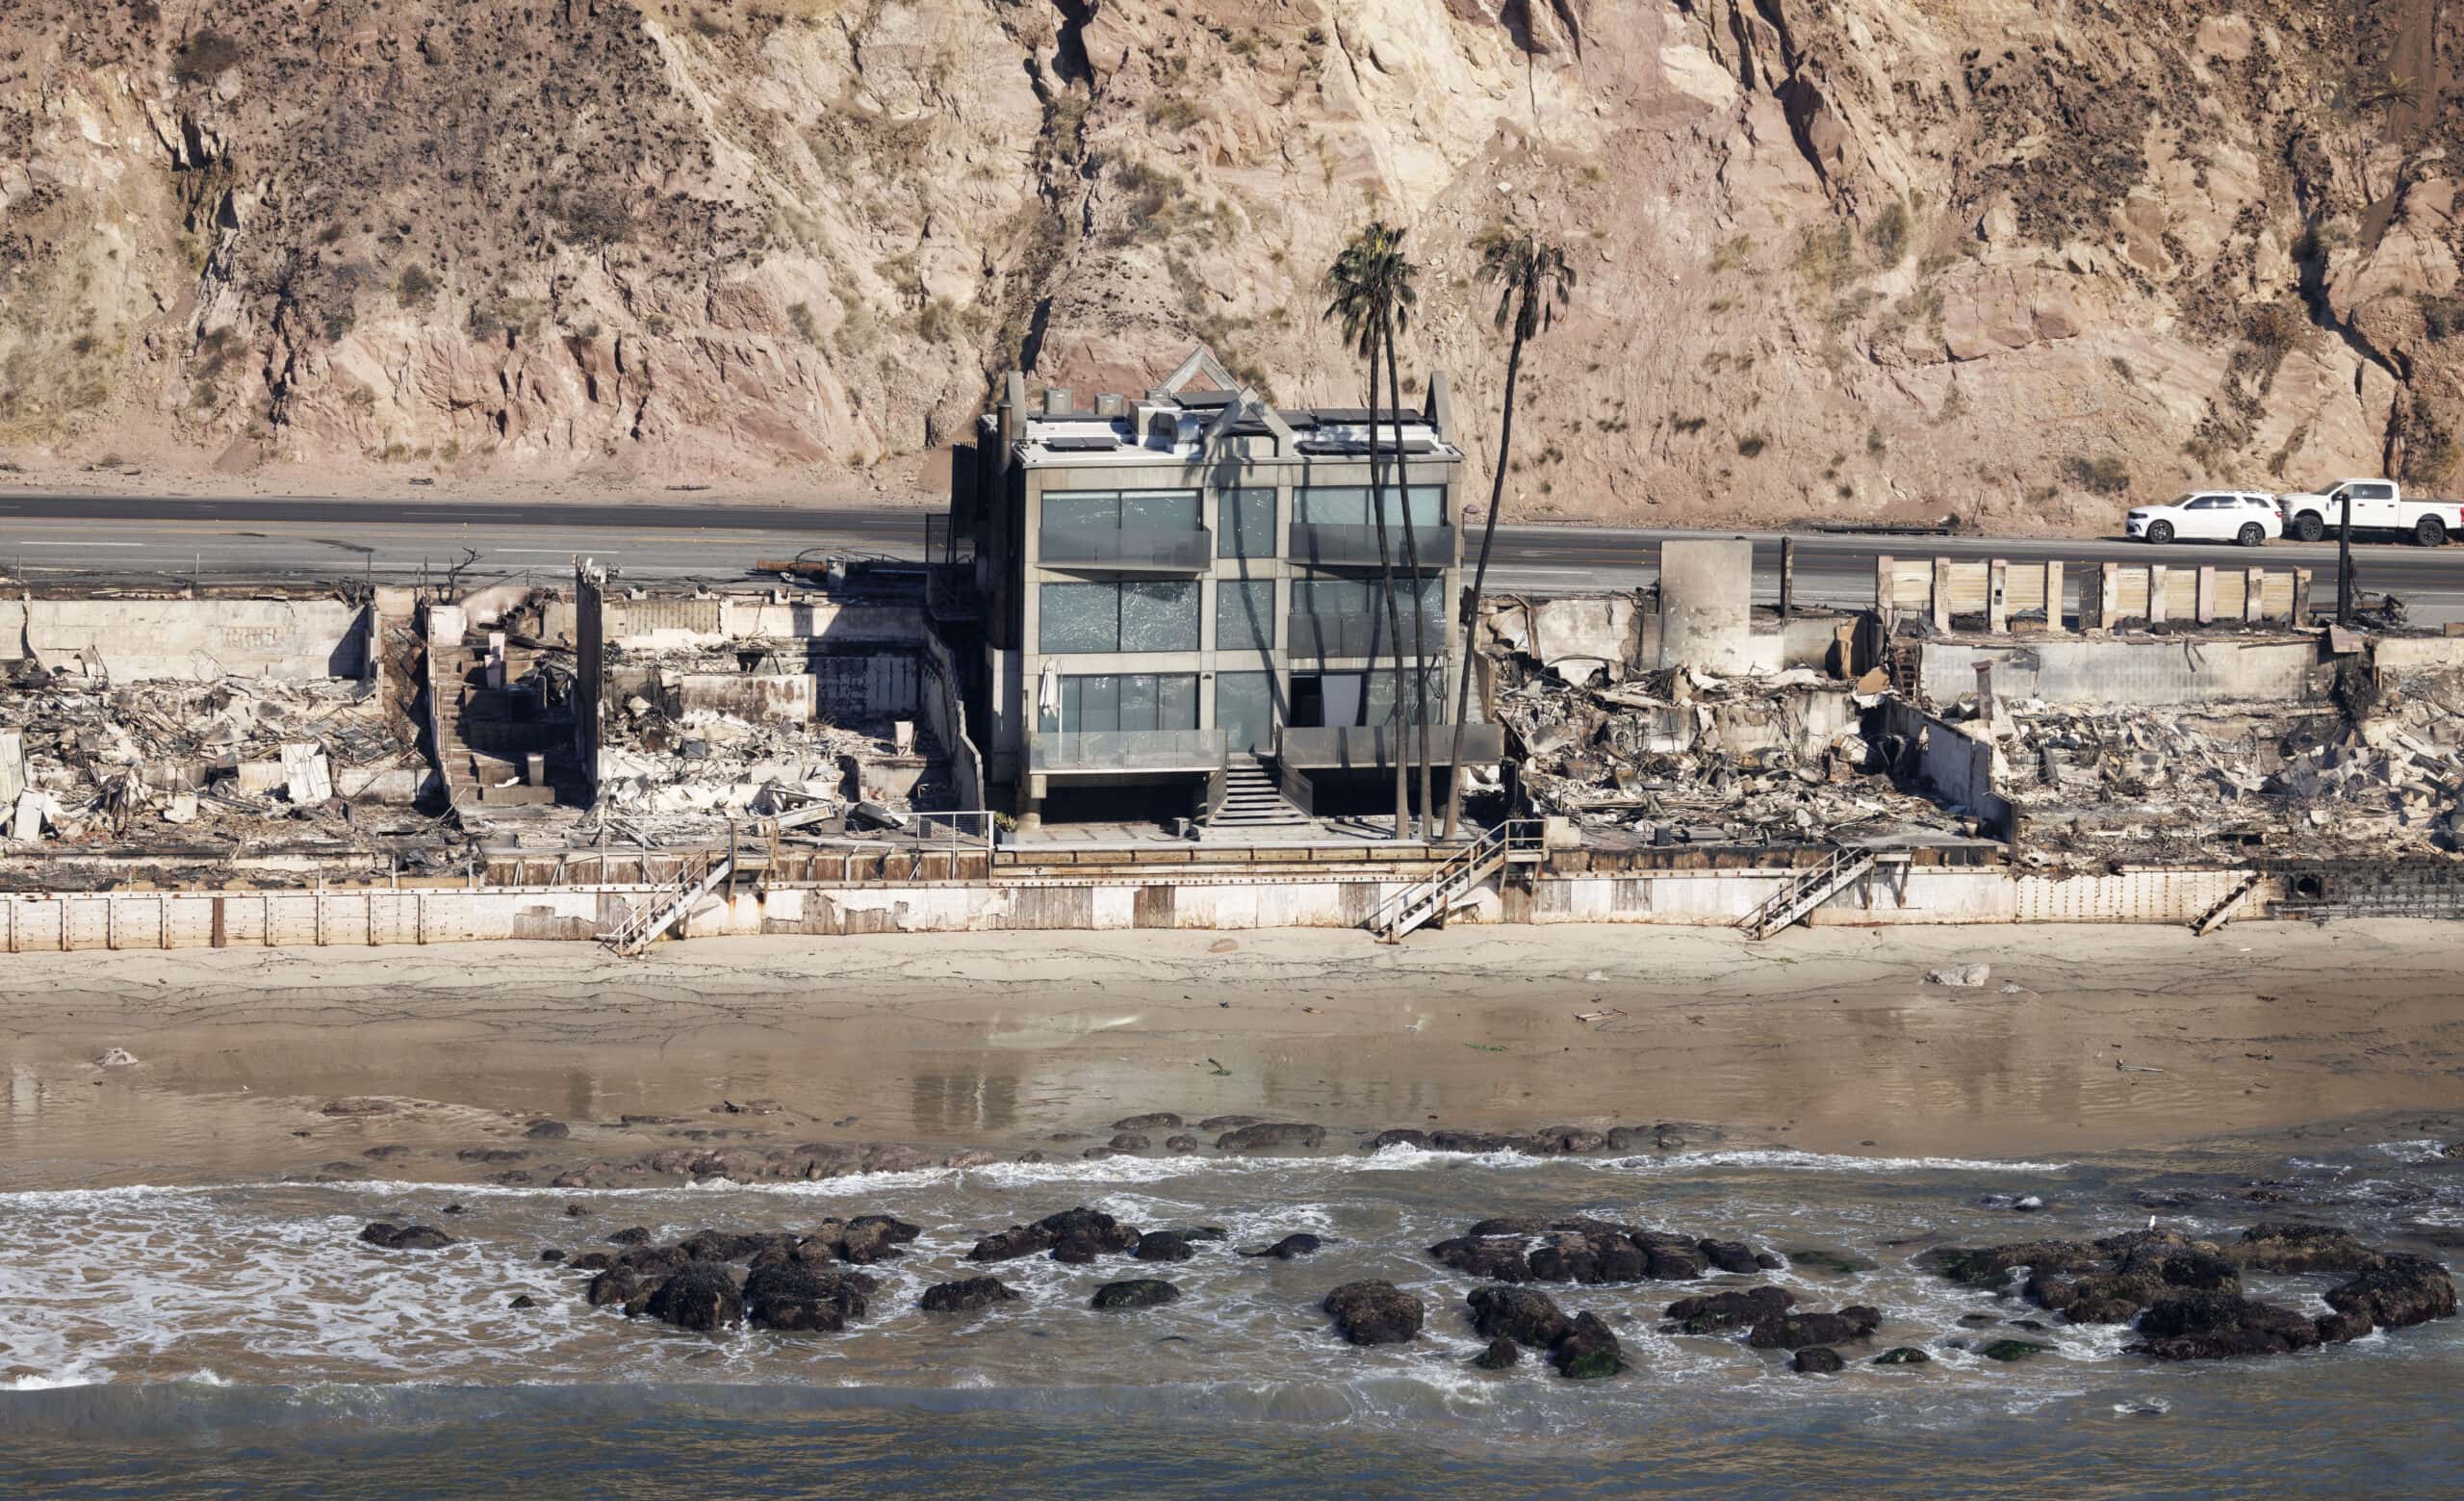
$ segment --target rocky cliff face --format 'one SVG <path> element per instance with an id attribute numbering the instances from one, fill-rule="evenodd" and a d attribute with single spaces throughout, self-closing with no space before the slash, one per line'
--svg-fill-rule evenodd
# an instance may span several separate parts
<path id="1" fill-rule="evenodd" d="M 1487 224 L 1514 221 L 1566 244 L 1582 274 L 1574 307 L 1532 355 L 1508 506 L 1521 514 L 1681 521 L 1959 514 L 1996 528 L 2108 524 L 2118 499 L 2202 479 L 2268 485 L 2385 468 L 2430 486 L 2449 479 L 2464 427 L 2464 303 L 2449 148 L 2459 116 L 2441 89 L 2464 24 L 2426 0 L 2251 0 L 2231 13 L 2190 0 L 20 0 L 0 16 L 0 442 L 14 456 L 122 454 L 261 475 L 825 476 L 949 442 L 1010 364 L 1082 389 L 1142 388 L 1199 340 L 1283 400 L 1358 401 L 1361 374 L 1321 320 L 1316 279 L 1344 236 L 1373 214 L 1407 223 L 1424 274 L 1406 361 L 1452 369 L 1476 451 L 1491 430 L 1503 352 L 1467 245 Z"/>

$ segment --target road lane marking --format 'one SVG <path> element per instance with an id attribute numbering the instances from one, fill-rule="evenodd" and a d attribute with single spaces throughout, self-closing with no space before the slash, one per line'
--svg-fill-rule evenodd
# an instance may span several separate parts
<path id="1" fill-rule="evenodd" d="M 134 542 L 116 542 L 84 540 L 68 541 L 18 540 L 13 545 L 24 547 L 45 547 L 58 548 L 80 547 L 142 548 L 147 544 Z"/>

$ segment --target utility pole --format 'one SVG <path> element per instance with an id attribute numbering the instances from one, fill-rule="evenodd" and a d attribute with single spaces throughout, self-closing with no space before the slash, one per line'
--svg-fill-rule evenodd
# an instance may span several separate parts
<path id="1" fill-rule="evenodd" d="M 2338 547 L 2337 624 L 2348 628 L 2353 625 L 2356 601 L 2356 589 L 2350 547 L 2351 537 L 2351 488 L 2348 484 L 2343 490 Z"/>

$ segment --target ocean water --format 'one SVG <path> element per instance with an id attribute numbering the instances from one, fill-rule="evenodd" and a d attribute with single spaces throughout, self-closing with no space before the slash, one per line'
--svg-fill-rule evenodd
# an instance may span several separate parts
<path id="1" fill-rule="evenodd" d="M 0 1196 L 0 1495 L 1065 1495 L 1796 1494 L 1850 1488 L 1917 1495 L 2453 1495 L 2464 1450 L 2451 1397 L 2464 1372 L 2464 1319 L 2274 1359 L 2169 1366 L 2123 1353 L 2127 1330 L 2052 1325 L 2049 1356 L 2005 1367 L 1961 1347 L 2019 1331 L 1964 1327 L 1961 1316 L 2047 1317 L 2019 1302 L 1958 1287 L 1912 1264 L 1928 1245 L 2107 1234 L 2148 1223 L 2134 1189 L 2189 1195 L 2158 1223 L 2228 1240 L 2263 1217 L 2344 1223 L 2375 1243 L 2425 1249 L 2464 1223 L 2464 1166 L 2428 1142 L 2349 1137 L 2060 1160 L 1884 1159 L 1756 1150 L 1578 1160 L 1394 1152 L 1363 1158 L 1071 1161 L 777 1185 L 579 1191 L 392 1184 L 133 1187 Z M 1462 1298 L 1475 1282 L 1427 1259 L 1424 1248 L 1490 1214 L 1572 1214 L 1872 1259 L 1874 1270 L 1841 1276 L 1802 1261 L 1763 1278 L 1545 1290 L 1616 1328 L 1632 1370 L 1604 1382 L 1566 1383 L 1534 1357 L 1504 1374 L 1476 1371 Z M 788 1230 L 857 1212 L 889 1212 L 925 1228 L 845 1334 L 689 1333 L 582 1304 L 583 1276 L 536 1259 L 540 1249 L 594 1250 L 616 1229 Z M 1784 1354 L 1656 1329 L 1674 1298 L 1766 1280 L 1799 1292 L 1801 1308 L 1872 1304 L 1886 1321 L 1838 1376 L 1793 1375 Z M 1231 1239 L 1186 1263 L 963 1262 L 978 1235 L 1082 1203 L 1146 1229 L 1221 1225 Z M 1335 1337 L 1319 1303 L 1333 1285 L 1373 1276 L 1424 1296 L 1428 1326 L 1411 1346 L 1356 1349 Z M 1023 1297 L 976 1316 L 924 1315 L 915 1299 L 932 1282 L 989 1271 Z M 1138 1313 L 1091 1310 L 1091 1288 L 1132 1275 L 1170 1279 L 1183 1299 Z M 462 1243 L 436 1253 L 381 1252 L 353 1238 L 377 1218 L 447 1227 Z M 1299 1229 L 1326 1238 L 1322 1253 L 1288 1262 L 1231 1254 Z M 2256 1278 L 2251 1289 L 2315 1311 L 2331 1278 Z M 1882 1369 L 1869 1357 L 1899 1343 L 1927 1348 L 1932 1365 Z"/>

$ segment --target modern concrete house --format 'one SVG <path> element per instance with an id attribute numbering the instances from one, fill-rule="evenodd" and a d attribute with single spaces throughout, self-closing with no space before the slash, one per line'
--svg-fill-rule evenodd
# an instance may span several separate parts
<path id="1" fill-rule="evenodd" d="M 983 660 L 968 704 L 989 782 L 1023 820 L 1187 816 L 1217 827 L 1303 823 L 1310 813 L 1389 810 L 1400 724 L 1394 701 L 1396 650 L 1382 588 L 1367 410 L 1275 407 L 1244 387 L 1200 348 L 1165 382 L 1142 396 L 1102 395 L 1082 407 L 1065 389 L 1048 388 L 1032 404 L 1024 376 L 1014 372 L 953 467 L 951 550 L 973 547 L 972 598 L 943 618 L 971 618 Z M 1400 469 L 1392 427 L 1381 425 L 1378 447 L 1406 669 L 1403 715 L 1422 712 L 1409 669 L 1425 636 L 1427 715 L 1434 726 L 1451 715 L 1449 681 L 1460 655 L 1458 491 L 1463 473 L 1445 375 L 1429 379 L 1423 409 L 1402 414 Z M 1496 727 L 1477 723 L 1466 734 L 1466 764 L 1496 763 L 1502 744 Z M 1449 732 L 1432 729 L 1441 789 Z"/>

